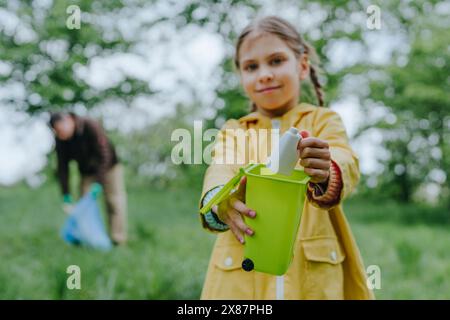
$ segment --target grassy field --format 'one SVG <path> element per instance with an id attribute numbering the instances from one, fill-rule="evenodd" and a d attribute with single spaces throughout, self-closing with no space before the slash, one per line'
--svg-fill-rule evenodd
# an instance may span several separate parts
<path id="1" fill-rule="evenodd" d="M 40 188 L 32 190 L 22 186 L 0 189 L 0 299 L 198 299 L 214 239 L 214 236 L 201 229 L 196 212 L 197 203 L 200 190 L 197 186 L 187 190 L 158 191 L 145 188 L 129 188 L 129 244 L 106 253 L 66 245 L 59 237 L 59 231 L 65 218 L 60 208 L 60 195 L 56 185 L 49 183 Z M 347 202 L 346 210 L 366 264 L 381 267 L 382 287 L 375 292 L 378 299 L 450 299 L 450 282 L 446 280 L 450 272 L 450 225 L 445 214 L 436 213 L 428 214 L 414 206 L 406 207 L 393 203 L 372 204 L 354 199 Z M 73 263 L 81 268 L 81 290 L 69 290 L 66 286 L 66 268 Z"/>

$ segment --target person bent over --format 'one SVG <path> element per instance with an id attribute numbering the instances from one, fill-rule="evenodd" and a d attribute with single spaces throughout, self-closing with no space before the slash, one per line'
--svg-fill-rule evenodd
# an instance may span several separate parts
<path id="1" fill-rule="evenodd" d="M 71 113 L 58 112 L 51 115 L 49 124 L 55 136 L 58 164 L 57 173 L 63 196 L 65 213 L 70 213 L 73 203 L 69 188 L 69 161 L 76 160 L 81 177 L 80 190 L 81 195 L 91 192 L 96 192 L 103 187 L 106 204 L 110 235 L 114 244 L 124 244 L 127 239 L 127 203 L 123 172 L 123 168 L 118 159 L 114 146 L 107 137 L 105 132 L 97 121 Z"/>

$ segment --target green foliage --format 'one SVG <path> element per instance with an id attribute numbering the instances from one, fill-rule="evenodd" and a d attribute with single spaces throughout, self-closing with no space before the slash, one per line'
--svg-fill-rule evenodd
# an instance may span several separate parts
<path id="1" fill-rule="evenodd" d="M 176 187 L 188 187 L 200 183 L 203 178 L 203 174 L 207 166 L 202 161 L 202 164 L 194 164 L 194 138 L 204 139 L 202 136 L 196 138 L 194 130 L 194 124 L 191 118 L 192 107 L 186 107 L 178 105 L 175 114 L 162 119 L 141 130 L 125 134 L 112 134 L 112 139 L 117 146 L 117 150 L 119 155 L 130 175 L 134 177 L 134 183 L 146 187 L 150 186 L 161 189 L 170 189 Z M 190 143 L 191 147 L 189 149 L 191 153 L 190 157 L 191 163 L 174 164 L 172 160 L 172 149 L 181 141 L 177 140 L 172 141 L 172 136 L 175 130 L 182 130 L 189 133 L 191 140 L 186 142 L 184 138 L 182 142 Z M 203 132 L 211 127 L 211 123 L 203 120 Z M 202 151 L 212 142 L 204 141 Z"/>
<path id="2" fill-rule="evenodd" d="M 440 184 L 443 189 L 441 199 L 445 199 L 445 195 L 450 188 L 450 154 L 449 150 L 450 132 L 448 124 L 450 105 L 448 78 L 450 67 L 450 56 L 445 39 L 445 28 L 437 17 L 420 19 L 411 31 L 412 45 L 405 64 L 394 58 L 389 66 L 380 69 L 388 76 L 388 80 L 371 82 L 371 97 L 389 107 L 390 111 L 395 117 L 388 122 L 383 120 L 375 126 L 383 130 L 384 144 L 391 156 L 384 162 L 385 168 L 383 185 L 388 187 L 394 185 L 398 190 L 391 194 L 404 201 L 410 201 L 413 193 L 425 183 L 434 182 Z M 446 182 L 434 181 L 429 177 L 430 171 L 440 169 L 446 176 Z"/>
<path id="3" fill-rule="evenodd" d="M 91 108 L 108 99 L 115 99 L 129 103 L 138 93 L 142 95 L 149 95 L 153 93 L 146 82 L 137 79 L 125 77 L 113 87 L 99 90 L 90 86 L 75 73 L 81 67 L 88 66 L 94 57 L 105 57 L 113 54 L 129 52 L 136 40 L 131 39 L 125 39 L 112 21 L 117 14 L 126 9 L 127 3 L 119 1 L 107 1 L 108 5 L 95 1 L 83 0 L 73 1 L 63 0 L 53 2 L 50 8 L 43 8 L 37 9 L 34 2 L 20 2 L 20 6 L 14 10 L 10 8 L 10 13 L 15 14 L 34 36 L 31 41 L 23 42 L 18 41 L 17 34 L 0 33 L 0 46 L 6 50 L 0 50 L 0 60 L 10 64 L 13 71 L 11 75 L 0 78 L 0 84 L 19 82 L 24 86 L 27 98 L 31 96 L 38 97 L 37 99 L 17 100 L 8 102 L 20 109 L 32 113 L 71 107 L 76 104 Z M 66 11 L 70 5 L 78 5 L 81 10 L 81 22 L 80 29 L 70 29 L 65 25 L 69 15 Z M 102 19 L 110 19 L 111 28 L 106 29 L 98 21 Z M 54 55 L 51 50 L 52 46 L 58 46 L 62 51 L 62 55 Z"/>

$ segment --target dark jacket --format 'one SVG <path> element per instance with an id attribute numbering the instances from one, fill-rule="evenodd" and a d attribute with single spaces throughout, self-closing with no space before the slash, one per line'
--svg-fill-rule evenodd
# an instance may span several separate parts
<path id="1" fill-rule="evenodd" d="M 58 167 L 57 171 L 63 194 L 69 194 L 69 161 L 74 160 L 77 162 L 79 171 L 81 175 L 91 175 L 95 176 L 97 182 L 104 184 L 106 172 L 119 162 L 113 145 L 108 139 L 103 129 L 99 123 L 90 119 L 70 114 L 76 122 L 76 128 L 73 137 L 69 140 L 63 141 L 56 138 L 56 149 L 58 161 Z"/>

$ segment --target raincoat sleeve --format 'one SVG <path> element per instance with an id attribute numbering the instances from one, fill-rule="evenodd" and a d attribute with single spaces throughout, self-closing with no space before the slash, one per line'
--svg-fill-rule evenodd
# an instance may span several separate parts
<path id="1" fill-rule="evenodd" d="M 224 185 L 238 173 L 240 167 L 244 166 L 241 148 L 242 148 L 241 143 L 239 143 L 238 135 L 244 133 L 244 131 L 237 120 L 232 119 L 227 121 L 217 135 L 213 147 L 211 162 L 205 173 L 201 196 L 199 204 L 200 209 L 202 206 L 202 201 L 207 192 L 218 186 Z M 218 231 L 209 228 L 204 216 L 200 213 L 200 217 L 203 227 L 208 230 L 214 232 Z"/>
<path id="2" fill-rule="evenodd" d="M 332 201 L 332 205 L 321 205 L 316 200 L 315 204 L 322 207 L 329 207 L 337 205 L 344 199 L 350 195 L 357 185 L 360 179 L 359 160 L 357 156 L 350 146 L 345 128 L 339 115 L 335 112 L 326 108 L 320 108 L 316 119 L 314 123 L 314 129 L 313 136 L 314 136 L 325 141 L 329 144 L 332 162 L 332 173 L 337 172 L 341 181 L 340 191 L 337 197 L 336 201 Z"/>

